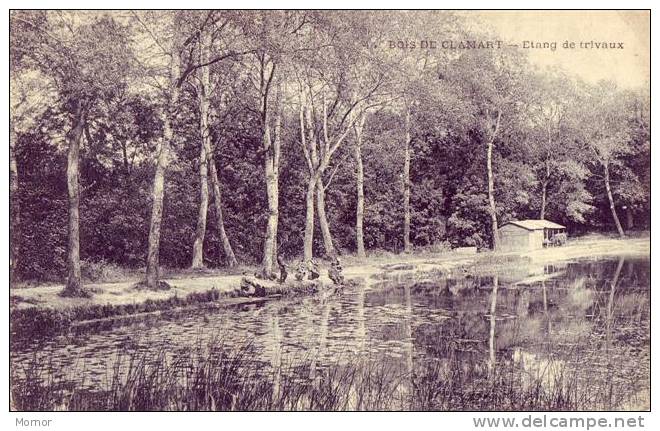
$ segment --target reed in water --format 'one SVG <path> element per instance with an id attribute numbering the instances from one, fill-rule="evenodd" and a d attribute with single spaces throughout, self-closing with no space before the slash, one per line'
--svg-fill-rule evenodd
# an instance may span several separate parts
<path id="1" fill-rule="evenodd" d="M 56 370 L 49 364 L 34 360 L 24 366 L 11 368 L 12 409 L 20 411 L 62 410 L 81 411 L 92 410 L 115 411 L 193 411 L 318 410 L 322 411 L 353 410 L 590 410 L 613 408 L 611 394 L 621 390 L 611 381 L 578 381 L 567 364 L 555 364 L 551 379 L 546 375 L 533 376 L 513 362 L 501 362 L 490 370 L 486 361 L 468 362 L 459 358 L 415 363 L 412 372 L 403 364 L 380 362 L 348 354 L 333 365 L 318 369 L 312 357 L 278 361 L 276 370 L 272 364 L 254 360 L 254 352 L 249 343 L 237 349 L 228 349 L 217 340 L 204 348 L 191 349 L 189 353 L 175 357 L 163 351 L 148 353 L 118 352 L 118 358 L 109 370 L 106 384 L 100 389 L 89 390 L 80 378 L 56 376 Z"/>

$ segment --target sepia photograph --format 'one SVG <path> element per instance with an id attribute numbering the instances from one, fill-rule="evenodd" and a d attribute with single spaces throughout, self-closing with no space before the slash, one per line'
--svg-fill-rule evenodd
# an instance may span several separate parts
<path id="1" fill-rule="evenodd" d="M 13 9 L 8 12 L 9 191 L 8 350 L 9 412 L 202 412 L 350 412 L 651 412 L 651 273 L 650 10 L 331 10 L 309 9 L 145 10 Z M 640 413 L 600 423 L 602 427 L 644 427 Z M 48 427 L 43 416 L 12 416 L 12 427 Z M 480 414 L 467 428 L 509 427 Z"/>

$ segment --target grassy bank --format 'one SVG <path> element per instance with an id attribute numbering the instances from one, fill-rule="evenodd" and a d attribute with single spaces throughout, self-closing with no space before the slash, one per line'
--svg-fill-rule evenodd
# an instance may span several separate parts
<path id="1" fill-rule="evenodd" d="M 313 358 L 304 358 L 295 363 L 283 363 L 277 366 L 254 361 L 251 349 L 224 350 L 220 341 L 207 350 L 190 352 L 177 358 L 169 358 L 162 352 L 149 355 L 127 354 L 122 363 L 108 369 L 109 380 L 105 386 L 86 390 L 74 375 L 69 379 L 55 379 L 49 365 L 35 361 L 19 369 L 11 368 L 12 408 L 16 410 L 73 410 L 171 411 L 228 410 L 250 411 L 259 410 L 472 410 L 596 410 L 625 408 L 636 400 L 613 395 L 621 393 L 622 388 L 607 380 L 578 382 L 573 372 L 564 366 L 549 380 L 547 376 L 531 376 L 511 362 L 503 362 L 490 369 L 483 363 L 465 363 L 458 358 L 414 364 L 412 371 L 398 365 L 385 365 L 364 357 L 347 358 L 345 362 L 317 370 Z"/>

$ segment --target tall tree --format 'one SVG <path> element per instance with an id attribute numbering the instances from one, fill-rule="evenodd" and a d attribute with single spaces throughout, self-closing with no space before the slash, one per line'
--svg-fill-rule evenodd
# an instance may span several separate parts
<path id="1" fill-rule="evenodd" d="M 585 165 L 585 153 L 580 143 L 574 111 L 576 107 L 575 94 L 576 88 L 566 76 L 548 71 L 542 76 L 535 76 L 535 82 L 527 109 L 532 126 L 528 132 L 530 160 L 540 187 L 540 201 L 538 218 L 543 219 L 547 217 L 549 210 L 553 210 L 554 218 L 583 222 L 585 214 L 589 213 L 593 208 L 590 204 L 591 198 L 585 187 L 588 170 Z"/>
<path id="2" fill-rule="evenodd" d="M 78 16 L 71 12 L 53 11 L 15 11 L 11 16 L 12 30 L 15 34 L 12 45 L 13 59 L 21 68 L 38 70 L 51 79 L 59 98 L 61 109 L 69 115 L 69 125 L 64 137 L 68 146 L 67 169 L 68 213 L 67 282 L 62 294 L 66 296 L 78 296 L 86 294 L 82 288 L 80 261 L 80 240 L 79 231 L 80 219 L 79 156 L 81 142 L 90 110 L 97 100 L 110 97 L 126 84 L 126 72 L 129 68 L 128 42 L 125 36 L 125 29 L 108 14 L 90 14 Z"/>
<path id="3" fill-rule="evenodd" d="M 206 152 L 208 161 L 213 195 L 216 219 L 216 224 L 223 248 L 225 256 L 225 262 L 227 266 L 232 267 L 237 266 L 238 262 L 235 256 L 231 242 L 225 228 L 222 204 L 222 194 L 215 161 L 212 150 L 207 148 Z"/>
<path id="4" fill-rule="evenodd" d="M 358 99 L 351 99 L 342 101 L 335 99 L 331 106 L 334 115 L 329 114 L 329 105 L 325 88 L 320 89 L 320 101 L 313 102 L 315 94 L 309 85 L 306 92 L 301 85 L 299 121 L 301 144 L 308 171 L 308 179 L 306 193 L 306 211 L 303 255 L 305 260 L 311 259 L 313 254 L 314 211 L 315 201 L 315 195 L 323 235 L 326 254 L 331 255 L 336 253 L 325 214 L 325 208 L 323 175 L 330 164 L 333 155 L 344 141 L 357 120 L 357 116 L 354 111 L 357 106 L 366 104 L 381 84 L 381 80 Z M 313 106 L 320 103 L 321 105 L 315 116 Z M 340 103 L 343 108 L 337 107 Z M 338 98 L 342 96 L 336 93 Z"/>
<path id="5" fill-rule="evenodd" d="M 499 248 L 499 239 L 497 217 L 497 213 L 495 201 L 494 179 L 493 168 L 493 147 L 499 131 L 501 123 L 501 117 L 502 113 L 500 109 L 497 110 L 495 120 L 492 119 L 489 109 L 486 109 L 486 118 L 489 123 L 488 129 L 489 135 L 487 138 L 487 165 L 486 165 L 488 180 L 487 179 L 488 187 L 488 198 L 491 221 L 492 239 L 492 246 L 495 251 Z"/>
<path id="6" fill-rule="evenodd" d="M 486 50 L 482 52 L 472 51 L 461 55 L 453 65 L 452 73 L 458 85 L 462 86 L 474 105 L 478 123 L 477 127 L 485 144 L 488 206 L 489 210 L 492 248 L 496 250 L 499 246 L 498 224 L 495 183 L 496 185 L 493 163 L 495 146 L 499 143 L 505 146 L 509 135 L 504 129 L 516 123 L 519 117 L 518 112 L 524 102 L 523 96 L 527 87 L 523 74 L 525 60 L 518 52 L 510 49 Z"/>
<path id="7" fill-rule="evenodd" d="M 199 121 L 200 141 L 199 169 L 200 195 L 200 199 L 197 222 L 194 239 L 192 261 L 191 268 L 199 268 L 204 266 L 203 248 L 206 229 L 206 224 L 209 198 L 208 181 L 208 171 L 210 155 L 210 151 L 209 106 L 209 98 L 207 93 L 210 91 L 210 72 L 209 67 L 201 67 L 198 71 L 200 76 L 198 88 L 199 110 L 200 117 Z M 208 61 L 210 46 L 209 36 L 206 31 L 200 31 L 200 38 L 199 46 L 200 56 L 200 64 L 204 64 Z"/>
<path id="8" fill-rule="evenodd" d="M 160 287 L 159 274 L 159 254 L 163 205 L 164 183 L 166 170 L 170 161 L 170 154 L 174 139 L 173 125 L 178 113 L 178 103 L 182 85 L 201 68 L 205 68 L 226 59 L 236 59 L 247 52 L 232 50 L 223 51 L 216 53 L 204 63 L 200 62 L 199 50 L 195 50 L 195 46 L 199 43 L 200 37 L 209 27 L 221 27 L 227 22 L 216 18 L 214 11 L 165 12 L 157 11 L 133 13 L 142 38 L 149 41 L 151 49 L 143 53 L 146 58 L 156 58 L 155 64 L 151 64 L 150 77 L 156 81 L 164 103 L 163 116 L 163 136 L 159 145 L 152 191 L 152 207 L 149 234 L 146 277 L 145 282 L 149 289 L 156 289 Z M 205 146 L 204 150 L 206 155 L 210 153 Z M 199 27 L 200 17 L 203 24 Z"/>
<path id="9" fill-rule="evenodd" d="M 80 203 L 79 180 L 79 150 L 85 124 L 87 117 L 89 106 L 89 101 L 84 99 L 76 101 L 72 121 L 72 127 L 67 134 L 67 138 L 69 147 L 67 163 L 67 172 L 68 208 L 69 217 L 68 220 L 68 253 L 67 266 L 68 270 L 67 283 L 64 293 L 68 296 L 80 296 L 82 291 L 80 258 L 79 219 L 80 221 L 79 208 Z"/>
<path id="10" fill-rule="evenodd" d="M 225 261 L 228 266 L 236 266 L 237 262 L 231 243 L 225 229 L 219 178 L 213 156 L 213 149 L 211 143 L 210 119 L 211 115 L 210 99 L 213 89 L 210 78 L 212 66 L 210 62 L 212 57 L 211 50 L 215 50 L 214 54 L 217 58 L 230 58 L 240 54 L 234 54 L 234 44 L 238 44 L 233 15 L 210 11 L 199 16 L 200 27 L 197 34 L 197 47 L 199 58 L 197 93 L 200 119 L 199 125 L 200 135 L 199 175 L 200 181 L 200 200 L 193 247 L 192 268 L 198 268 L 204 266 L 204 243 L 209 197 L 209 171 L 214 199 L 218 233 L 221 240 L 225 256 Z M 217 41 L 223 42 L 213 44 Z"/>
<path id="11" fill-rule="evenodd" d="M 270 277 L 273 273 L 273 265 L 278 253 L 279 197 L 279 185 L 283 113 L 286 94 L 287 62 L 297 50 L 301 42 L 301 38 L 307 30 L 309 19 L 306 11 L 278 11 L 274 12 L 258 11 L 244 15 L 246 31 L 250 36 L 249 41 L 252 61 L 248 64 L 248 77 L 257 94 L 256 111 L 260 119 L 261 143 L 260 155 L 263 159 L 263 169 L 265 180 L 268 208 L 266 227 L 261 265 L 263 276 Z"/>
<path id="12" fill-rule="evenodd" d="M 373 105 L 386 80 L 384 70 L 374 66 L 374 59 L 367 47 L 368 35 L 361 31 L 357 32 L 358 38 L 349 36 L 349 30 L 365 26 L 360 16 L 350 16 L 344 13 L 336 13 L 320 23 L 315 34 L 315 44 L 319 47 L 313 56 L 309 56 L 299 65 L 298 78 L 298 88 L 300 141 L 308 172 L 308 180 L 305 198 L 306 210 L 303 259 L 312 259 L 315 207 L 317 211 L 326 254 L 331 256 L 336 253 L 325 208 L 325 182 L 324 175 L 331 163 L 332 157 L 345 140 L 359 117 L 358 112 L 366 110 Z"/>
<path id="13" fill-rule="evenodd" d="M 410 105 L 407 101 L 405 104 L 404 123 L 404 152 L 403 175 L 403 194 L 404 216 L 403 236 L 404 248 L 404 252 L 408 253 L 412 251 L 412 244 L 410 238 L 411 209 L 410 206 L 411 181 L 410 174 L 411 152 L 411 110 Z"/>
<path id="14" fill-rule="evenodd" d="M 163 202 L 165 179 L 165 174 L 171 157 L 170 153 L 174 138 L 173 125 L 179 99 L 182 73 L 181 62 L 181 49 L 182 37 L 180 33 L 181 15 L 177 14 L 168 17 L 167 22 L 158 22 L 161 18 L 151 15 L 142 18 L 136 14 L 137 18 L 146 31 L 147 35 L 153 37 L 153 43 L 159 47 L 164 60 L 167 72 L 161 79 L 165 84 L 161 87 L 163 91 L 164 107 L 162 112 L 163 136 L 158 145 L 155 170 L 151 196 L 152 200 L 151 216 L 149 227 L 148 246 L 145 282 L 148 289 L 160 289 L 159 253 L 163 212 Z M 163 24 L 167 26 L 159 31 L 158 37 L 149 27 L 153 24 Z"/>
<path id="15" fill-rule="evenodd" d="M 306 210 L 303 249 L 303 258 L 306 262 L 313 257 L 313 241 L 315 210 L 315 196 L 318 192 L 317 199 L 322 197 L 323 191 L 317 192 L 318 183 L 322 180 L 321 176 L 329 164 L 331 157 L 346 136 L 348 129 L 336 140 L 332 146 L 327 129 L 327 104 L 325 96 L 322 101 L 325 132 L 324 136 L 325 140 L 319 146 L 319 139 L 316 132 L 316 126 L 312 118 L 312 110 L 310 106 L 310 98 L 306 93 L 302 84 L 300 88 L 299 105 L 300 110 L 299 115 L 300 140 L 308 170 L 308 178 L 305 199 Z M 326 252 L 332 252 L 334 248 L 329 233 L 329 229 L 326 222 L 324 232 L 325 238 Z"/>
<path id="16" fill-rule="evenodd" d="M 651 176 L 651 166 L 648 162 L 651 156 L 650 139 L 650 104 L 647 90 L 636 90 L 631 92 L 629 106 L 631 117 L 629 121 L 631 133 L 631 152 L 624 156 L 617 170 L 618 181 L 613 184 L 613 196 L 620 204 L 625 213 L 626 229 L 631 229 L 644 226 L 645 220 L 634 221 L 641 215 L 649 214 L 650 208 L 649 204 Z M 638 227 L 637 222 L 642 222 Z"/>
<path id="17" fill-rule="evenodd" d="M 362 148 L 363 134 L 366 117 L 366 112 L 361 112 L 359 119 L 354 123 L 355 144 L 356 178 L 357 199 L 356 210 L 356 239 L 357 255 L 360 259 L 366 257 L 364 242 L 364 231 L 363 227 L 364 217 L 364 169 L 362 155 Z"/>
<path id="18" fill-rule="evenodd" d="M 410 49 L 390 49 L 384 59 L 384 66 L 390 76 L 390 91 L 394 97 L 390 97 L 389 105 L 399 113 L 403 127 L 402 136 L 403 156 L 401 172 L 403 207 L 403 244 L 404 252 L 411 252 L 413 248 L 412 227 L 414 210 L 411 199 L 413 185 L 411 175 L 411 164 L 414 158 L 414 141 L 421 128 L 417 127 L 416 118 L 423 111 L 419 108 L 420 100 L 434 98 L 436 102 L 446 102 L 446 86 L 437 80 L 453 55 L 444 50 L 436 50 L 424 45 L 430 39 L 438 40 L 462 36 L 459 32 L 461 27 L 460 20 L 454 13 L 420 11 L 408 11 L 403 13 L 403 19 L 395 18 L 386 14 L 382 17 L 387 21 L 377 23 L 381 29 L 386 28 L 387 32 L 379 36 L 390 45 L 394 42 L 410 41 Z M 443 103 L 431 109 L 442 111 L 451 109 Z M 435 127 L 443 127 L 445 124 L 439 124 Z"/>
<path id="19" fill-rule="evenodd" d="M 263 156 L 263 164 L 268 206 L 268 212 L 262 259 L 262 274 L 268 278 L 273 272 L 273 264 L 276 258 L 277 248 L 277 234 L 279 219 L 279 176 L 281 145 L 281 122 L 282 108 L 281 85 L 276 75 L 278 71 L 277 57 L 263 48 L 255 54 L 257 64 L 256 68 L 258 77 L 258 109 L 260 121 L 262 142 L 260 151 Z M 277 93 L 275 103 L 271 103 L 273 92 Z"/>
<path id="20" fill-rule="evenodd" d="M 586 89 L 587 94 L 582 100 L 582 130 L 584 134 L 584 141 L 590 151 L 591 159 L 596 166 L 600 168 L 602 175 L 596 174 L 602 179 L 609 208 L 618 233 L 621 238 L 625 238 L 625 233 L 619 219 L 614 199 L 612 183 L 612 173 L 622 165 L 624 157 L 634 151 L 632 136 L 635 115 L 634 106 L 630 103 L 634 100 L 629 92 L 619 91 L 613 82 L 604 82 Z"/>
<path id="21" fill-rule="evenodd" d="M 263 135 L 264 169 L 268 199 L 268 217 L 262 264 L 264 274 L 269 276 L 272 271 L 272 267 L 277 254 L 277 235 L 279 220 L 279 177 L 281 146 L 281 126 L 282 106 L 281 83 L 277 82 L 275 109 L 272 125 L 268 111 L 268 96 L 276 68 L 273 62 L 268 81 L 261 86 L 264 104 L 262 120 L 264 130 Z"/>

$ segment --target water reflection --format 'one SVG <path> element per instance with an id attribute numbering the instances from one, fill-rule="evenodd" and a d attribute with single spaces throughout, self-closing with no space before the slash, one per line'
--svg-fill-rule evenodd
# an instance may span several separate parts
<path id="1" fill-rule="evenodd" d="M 543 307 L 544 319 L 546 323 L 546 330 L 545 335 L 550 339 L 552 332 L 552 320 L 550 317 L 548 310 L 548 294 L 545 280 L 540 282 L 542 290 L 543 303 Z"/>
<path id="2" fill-rule="evenodd" d="M 309 377 L 312 382 L 317 382 L 317 366 L 319 359 L 324 357 L 327 353 L 327 343 L 329 324 L 330 314 L 332 307 L 332 302 L 327 299 L 322 302 L 322 311 L 318 334 L 318 340 L 316 350 L 312 353 L 311 358 L 310 374 Z"/>
<path id="3" fill-rule="evenodd" d="M 490 321 L 489 344 L 489 357 L 488 366 L 489 374 L 492 378 L 494 368 L 496 364 L 495 337 L 496 313 L 497 299 L 499 284 L 499 279 L 496 274 L 493 278 L 493 286 L 491 294 L 490 307 Z"/>
<path id="4" fill-rule="evenodd" d="M 271 367 L 273 374 L 274 389 L 273 390 L 273 399 L 275 399 L 279 396 L 281 383 L 282 357 L 282 342 L 283 336 L 279 321 L 279 304 L 275 304 L 273 312 L 269 320 L 271 332 L 272 345 L 271 346 Z"/>
<path id="5" fill-rule="evenodd" d="M 615 294 L 620 275 L 624 264 L 624 258 L 622 255 L 619 259 L 614 275 L 610 283 L 610 291 L 608 300 L 607 304 L 606 325 L 606 352 L 609 353 L 612 342 L 612 326 L 614 314 L 615 300 Z"/>
<path id="6" fill-rule="evenodd" d="M 247 305 L 235 309 L 176 313 L 126 326 L 84 331 L 51 338 L 31 340 L 12 339 L 11 352 L 12 369 L 17 370 L 34 359 L 43 363 L 50 361 L 56 377 L 76 378 L 91 390 L 107 384 L 108 372 L 124 359 L 117 352 L 141 352 L 148 355 L 164 352 L 171 357 L 189 353 L 194 345 L 205 346 L 211 339 L 220 338 L 227 347 L 250 345 L 251 356 L 272 378 L 276 397 L 296 369 L 288 364 L 307 363 L 304 379 L 318 386 L 329 366 L 349 366 L 361 362 L 373 363 L 379 369 L 392 369 L 402 403 L 416 390 L 416 380 L 431 364 L 439 372 L 432 378 L 477 378 L 480 369 L 491 380 L 499 371 L 514 367 L 524 372 L 520 385 L 536 382 L 551 387 L 570 374 L 571 390 L 579 390 L 599 382 L 613 390 L 606 402 L 613 408 L 625 408 L 635 394 L 647 395 L 650 384 L 649 356 L 650 330 L 649 259 L 621 259 L 614 260 L 590 260 L 496 274 L 474 277 L 464 275 L 418 274 L 412 277 L 396 275 L 396 281 L 381 281 L 376 288 L 354 287 L 335 297 L 309 297 Z M 351 396 L 355 405 L 359 397 L 356 392 Z"/>

